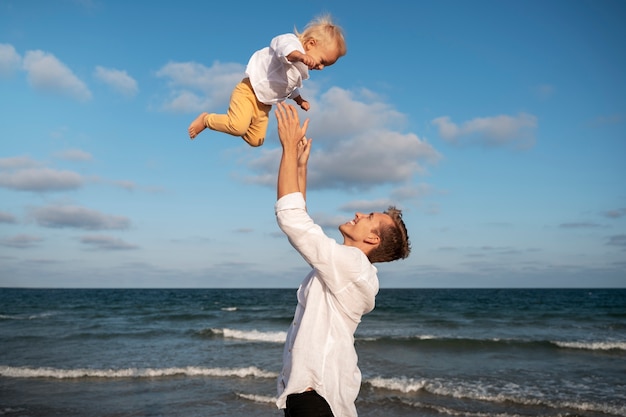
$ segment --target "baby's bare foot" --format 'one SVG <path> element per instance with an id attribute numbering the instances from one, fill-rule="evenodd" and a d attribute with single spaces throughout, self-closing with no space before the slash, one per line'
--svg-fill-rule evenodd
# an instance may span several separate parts
<path id="1" fill-rule="evenodd" d="M 204 125 L 204 120 L 208 113 L 204 112 L 199 115 L 190 125 L 188 129 L 188 131 L 190 139 L 193 139 L 206 128 L 205 123 Z"/>

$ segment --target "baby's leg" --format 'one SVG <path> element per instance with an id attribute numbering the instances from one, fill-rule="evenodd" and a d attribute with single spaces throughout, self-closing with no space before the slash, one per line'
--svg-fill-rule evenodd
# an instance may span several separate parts
<path id="1" fill-rule="evenodd" d="M 207 127 L 206 122 L 206 118 L 209 113 L 203 112 L 191 123 L 188 129 L 189 136 L 192 140 Z"/>
<path id="2" fill-rule="evenodd" d="M 211 129 L 217 131 L 240 137 L 246 133 L 249 127 L 255 113 L 254 104 L 256 99 L 250 85 L 242 81 L 235 88 L 232 93 L 228 110 L 226 114 L 210 114 L 205 118 L 205 126 Z"/>
<path id="3" fill-rule="evenodd" d="M 271 106 L 256 101 L 255 111 L 251 122 L 246 133 L 241 137 L 251 146 L 256 147 L 261 146 L 264 142 L 268 125 L 268 116 L 271 109 Z"/>

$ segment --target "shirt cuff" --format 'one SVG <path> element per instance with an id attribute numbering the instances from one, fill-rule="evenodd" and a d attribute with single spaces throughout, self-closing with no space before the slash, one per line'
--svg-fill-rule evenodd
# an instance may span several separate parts
<path id="1" fill-rule="evenodd" d="M 303 196 L 301 192 L 295 192 L 293 193 L 287 194 L 280 198 L 275 204 L 275 213 L 278 213 L 279 211 L 293 209 L 306 209 L 306 203 Z"/>

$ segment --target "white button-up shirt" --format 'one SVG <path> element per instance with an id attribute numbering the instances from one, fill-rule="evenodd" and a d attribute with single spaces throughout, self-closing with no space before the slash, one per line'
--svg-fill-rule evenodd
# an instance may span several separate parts
<path id="1" fill-rule="evenodd" d="M 255 52 L 249 60 L 246 70 L 246 74 L 249 78 L 257 99 L 261 102 L 270 105 L 274 105 L 288 98 L 294 98 L 300 95 L 299 89 L 302 85 L 302 81 L 309 78 L 308 67 L 300 62 L 288 62 L 287 55 L 296 50 L 305 53 L 303 45 L 295 34 L 284 34 L 273 38 L 269 46 Z"/>
<path id="2" fill-rule="evenodd" d="M 288 237 L 291 244 L 313 268 L 301 284 L 297 293 L 298 302 L 293 322 L 289 329 L 283 355 L 283 368 L 278 380 L 278 408 L 285 408 L 287 395 L 304 391 L 309 387 L 314 389 L 328 402 L 335 417 L 353 417 L 358 415 L 354 404 L 361 386 L 361 374 L 357 364 L 357 356 L 354 345 L 354 334 L 363 314 L 370 312 L 374 307 L 379 285 L 376 269 L 360 249 L 340 244 L 325 235 L 320 226 L 316 225 L 307 213 L 304 199 L 301 193 L 293 193 L 284 196 L 275 203 L 275 210 L 279 226 Z"/>

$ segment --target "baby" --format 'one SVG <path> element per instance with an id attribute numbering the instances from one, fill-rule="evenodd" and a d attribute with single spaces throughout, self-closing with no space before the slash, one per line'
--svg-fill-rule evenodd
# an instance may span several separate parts
<path id="1" fill-rule="evenodd" d="M 346 54 L 346 45 L 341 28 L 333 23 L 330 16 L 325 15 L 310 22 L 302 33 L 286 34 L 280 35 L 271 40 L 270 46 L 255 52 L 249 60 L 245 73 L 246 77 L 233 89 L 227 114 L 201 113 L 190 125 L 188 129 L 189 137 L 193 139 L 206 128 L 241 137 L 252 147 L 262 146 L 265 139 L 268 122 L 268 116 L 272 106 L 289 98 L 293 99 L 303 110 L 308 111 L 310 107 L 309 102 L 302 98 L 299 91 L 303 81 L 309 78 L 308 70 L 320 70 L 335 63 L 338 59 Z"/>

